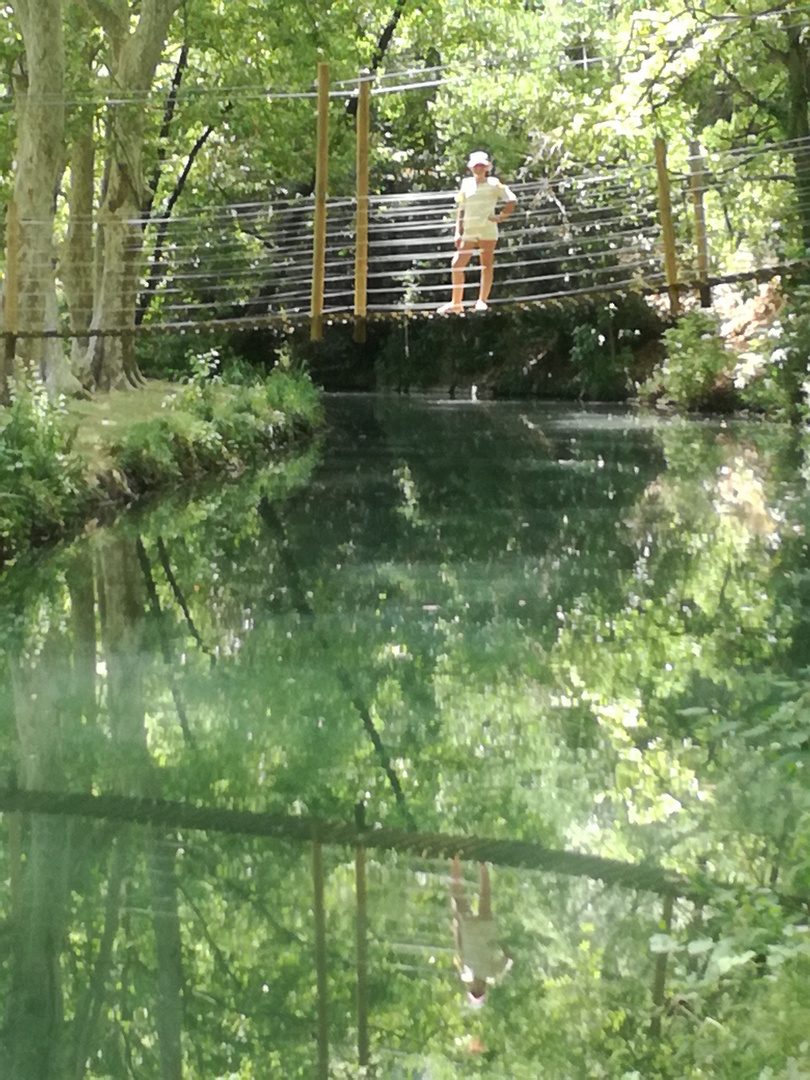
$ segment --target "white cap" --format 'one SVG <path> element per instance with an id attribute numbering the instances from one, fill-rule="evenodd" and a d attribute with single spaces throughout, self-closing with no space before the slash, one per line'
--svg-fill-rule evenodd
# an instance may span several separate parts
<path id="1" fill-rule="evenodd" d="M 467 162 L 467 166 L 470 168 L 478 164 L 490 166 L 491 162 L 489 155 L 483 151 L 476 151 L 471 153 Z"/>

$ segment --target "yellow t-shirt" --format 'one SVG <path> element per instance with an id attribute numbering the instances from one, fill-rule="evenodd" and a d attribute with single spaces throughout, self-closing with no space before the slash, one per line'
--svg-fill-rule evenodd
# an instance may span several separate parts
<path id="1" fill-rule="evenodd" d="M 457 199 L 464 212 L 465 229 L 481 225 L 494 213 L 497 203 L 501 200 L 508 202 L 516 201 L 514 193 L 496 177 L 487 177 L 484 183 L 478 184 L 475 177 L 467 177 L 463 180 Z"/>
<path id="2" fill-rule="evenodd" d="M 476 916 L 461 917 L 459 924 L 459 935 L 461 954 L 459 966 L 460 975 L 463 982 L 468 983 L 480 978 L 491 985 L 499 982 L 512 966 L 511 960 L 497 941 L 494 919 L 488 917 Z"/>

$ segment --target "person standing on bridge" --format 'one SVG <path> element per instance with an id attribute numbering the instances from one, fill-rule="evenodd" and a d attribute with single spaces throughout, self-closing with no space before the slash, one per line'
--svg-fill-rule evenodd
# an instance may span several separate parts
<path id="1" fill-rule="evenodd" d="M 494 273 L 494 254 L 498 236 L 498 224 L 512 214 L 516 205 L 516 198 L 513 192 L 497 178 L 489 176 L 492 163 L 488 153 L 476 150 L 469 157 L 467 165 L 472 175 L 464 179 L 457 197 L 458 207 L 454 238 L 455 254 L 452 260 L 452 300 L 438 308 L 438 314 L 462 313 L 463 309 L 463 292 L 465 281 L 465 270 L 474 250 L 478 248 L 481 271 L 479 295 L 474 305 L 475 311 L 486 311 Z M 494 212 L 499 201 L 506 201 L 499 213 Z"/>

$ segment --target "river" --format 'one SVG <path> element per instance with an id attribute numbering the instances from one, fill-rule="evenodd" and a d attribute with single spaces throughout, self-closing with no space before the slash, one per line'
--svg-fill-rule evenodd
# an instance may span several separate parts
<path id="1" fill-rule="evenodd" d="M 797 1077 L 809 1074 L 810 669 L 807 438 L 792 428 L 747 422 L 673 420 L 602 407 L 335 394 L 327 400 L 328 431 L 306 454 L 232 483 L 174 497 L 7 569 L 0 588 L 1 817 L 4 1037 L 0 1069 L 3 1078 L 390 1078 Z"/>

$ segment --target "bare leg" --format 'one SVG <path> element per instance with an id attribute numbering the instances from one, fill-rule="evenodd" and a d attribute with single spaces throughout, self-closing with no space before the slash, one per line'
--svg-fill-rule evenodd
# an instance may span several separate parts
<path id="1" fill-rule="evenodd" d="M 491 897 L 490 881 L 487 867 L 485 863 L 479 863 L 479 893 L 478 916 L 485 918 L 492 918 Z"/>
<path id="2" fill-rule="evenodd" d="M 494 256 L 496 240 L 480 240 L 480 258 L 481 271 L 479 297 L 476 306 L 480 310 L 486 307 L 491 290 L 494 272 Z"/>
<path id="3" fill-rule="evenodd" d="M 452 919 L 454 941 L 459 962 L 463 952 L 461 932 L 461 923 L 463 918 L 471 914 L 470 906 L 464 894 L 461 862 L 456 856 L 452 861 L 451 866 L 450 901 L 453 918 Z"/>
<path id="4" fill-rule="evenodd" d="M 454 913 L 466 915 L 471 913 L 470 905 L 464 894 L 462 870 L 460 859 L 456 857 L 452 860 L 451 867 L 451 882 L 450 886 L 451 896 L 451 903 L 453 907 Z"/>
<path id="5" fill-rule="evenodd" d="M 470 260 L 475 245 L 468 242 L 463 242 L 463 246 L 456 251 L 451 263 L 452 296 L 451 303 L 438 308 L 441 313 L 446 313 L 450 311 L 461 312 L 463 308 L 463 292 L 465 281 L 465 269 Z"/>

